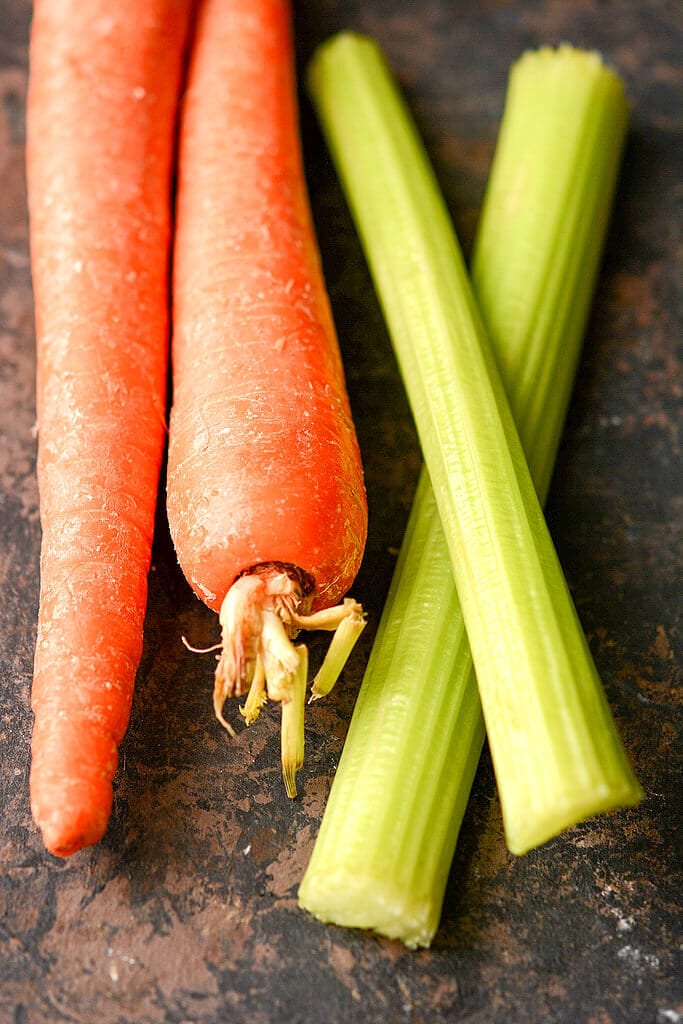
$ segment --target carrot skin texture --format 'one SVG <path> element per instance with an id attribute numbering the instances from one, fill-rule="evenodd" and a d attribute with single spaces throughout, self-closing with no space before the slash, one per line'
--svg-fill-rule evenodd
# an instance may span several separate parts
<path id="1" fill-rule="evenodd" d="M 27 169 L 37 348 L 38 472 L 42 529 L 40 606 L 32 694 L 34 721 L 30 786 L 32 811 L 48 850 L 64 857 L 101 839 L 110 815 L 119 744 L 128 725 L 136 670 L 140 659 L 158 481 L 165 436 L 165 395 L 168 355 L 168 275 L 171 222 L 171 182 L 176 118 L 190 9 L 189 0 L 88 0 L 37 0 L 32 27 L 27 125 Z"/>
<path id="2" fill-rule="evenodd" d="M 367 534 L 367 510 L 361 462 L 309 209 L 299 141 L 290 6 L 283 0 L 207 0 L 199 10 L 181 120 L 174 262 L 173 401 L 170 426 L 167 506 L 170 527 L 181 567 L 198 596 L 216 612 L 236 576 L 256 564 L 276 562 L 299 566 L 316 581 L 313 608 L 332 605 L 348 590 L 358 570 Z"/>

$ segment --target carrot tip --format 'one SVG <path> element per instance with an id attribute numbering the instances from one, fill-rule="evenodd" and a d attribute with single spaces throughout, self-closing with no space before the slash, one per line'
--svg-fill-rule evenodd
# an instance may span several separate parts
<path id="1" fill-rule="evenodd" d="M 92 808 L 82 809 L 77 808 L 69 814 L 67 801 L 67 808 L 61 806 L 52 809 L 47 815 L 38 808 L 34 808 L 34 817 L 40 829 L 44 846 L 52 855 L 64 858 L 70 857 L 82 849 L 97 844 L 103 836 L 107 827 L 110 809 L 110 802 L 93 814 Z"/>

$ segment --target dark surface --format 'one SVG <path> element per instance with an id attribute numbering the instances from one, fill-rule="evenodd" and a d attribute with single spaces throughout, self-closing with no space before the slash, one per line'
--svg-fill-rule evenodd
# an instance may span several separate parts
<path id="1" fill-rule="evenodd" d="M 299 2 L 296 12 L 301 63 L 321 39 L 350 26 L 378 36 L 400 74 L 466 249 L 471 241 L 502 107 L 507 68 L 525 47 L 565 40 L 602 50 L 626 79 L 634 110 L 616 209 L 588 336 L 548 507 L 550 525 L 622 734 L 648 796 L 639 808 L 585 824 L 518 861 L 506 852 L 490 763 L 485 753 L 456 853 L 440 930 L 430 950 L 416 953 L 371 936 L 323 927 L 296 908 L 296 890 L 313 842 L 400 542 L 420 462 L 412 423 L 360 250 L 309 107 L 302 104 L 303 127 L 312 200 L 366 466 L 371 518 L 367 556 L 353 593 L 369 610 L 369 625 L 338 689 L 307 716 L 307 758 L 296 803 L 286 801 L 279 776 L 276 711 L 229 743 L 211 716 L 210 661 L 187 653 L 178 639 L 185 633 L 198 645 L 216 639 L 216 619 L 198 603 L 176 569 L 162 513 L 155 547 L 146 640 L 130 730 L 124 742 L 111 827 L 99 847 L 62 862 L 44 852 L 28 807 L 31 666 L 37 613 L 39 529 L 35 476 L 33 332 L 23 169 L 24 109 L 30 4 L 0 0 L 0 656 L 0 1022 L 177 1022 L 429 1022 L 433 1021 L 675 1024 L 683 1020 L 680 968 L 680 690 L 679 625 L 681 486 L 679 441 L 681 390 L 678 254 L 680 202 L 681 23 L 676 2 L 398 2 Z"/>

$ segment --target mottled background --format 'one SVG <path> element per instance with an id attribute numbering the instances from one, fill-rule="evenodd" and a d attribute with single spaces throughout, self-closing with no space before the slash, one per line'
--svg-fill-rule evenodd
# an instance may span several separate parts
<path id="1" fill-rule="evenodd" d="M 296 891 L 318 827 L 409 509 L 420 461 L 411 418 L 354 232 L 309 107 L 302 101 L 303 130 L 312 200 L 366 466 L 371 518 L 367 557 L 353 593 L 369 610 L 369 625 L 337 691 L 307 717 L 307 762 L 300 776 L 301 799 L 288 803 L 280 784 L 276 710 L 231 743 L 212 718 L 210 661 L 187 653 L 179 639 L 184 633 L 198 645 L 216 639 L 216 620 L 192 595 L 175 566 L 163 514 L 159 515 L 144 652 L 129 733 L 124 743 L 111 827 L 99 847 L 62 862 L 45 853 L 28 811 L 30 682 L 38 597 L 39 525 L 35 476 L 33 331 L 23 160 L 29 2 L 0 0 L 0 808 L 0 1022 L 106 1024 L 217 1022 L 512 1022 L 675 1024 L 683 1020 L 679 957 L 681 932 L 675 904 L 680 893 L 680 629 L 679 620 L 681 489 L 679 434 L 681 405 L 680 325 L 681 9 L 675 0 L 469 3 L 458 0 L 300 0 L 295 7 L 300 61 L 329 33 L 348 26 L 377 35 L 400 74 L 466 249 L 472 238 L 502 107 L 507 67 L 526 46 L 564 41 L 601 49 L 626 79 L 634 110 L 612 230 L 548 508 L 549 522 L 620 728 L 648 797 L 638 809 L 589 822 L 518 861 L 506 852 L 490 763 L 485 752 L 454 863 L 440 930 L 430 951 L 413 952 L 371 936 L 323 927 L 296 908 Z"/>

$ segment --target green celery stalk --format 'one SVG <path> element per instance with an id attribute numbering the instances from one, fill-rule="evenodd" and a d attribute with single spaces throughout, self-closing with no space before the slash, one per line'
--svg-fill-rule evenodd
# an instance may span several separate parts
<path id="1" fill-rule="evenodd" d="M 636 802 L 642 795 L 624 753 L 564 586 L 547 569 L 537 572 L 535 547 L 550 544 L 537 526 L 521 576 L 523 612 L 495 614 L 495 601 L 478 599 L 477 564 L 463 538 L 483 527 L 467 503 L 460 515 L 473 521 L 455 530 L 443 465 L 434 456 L 433 433 L 460 458 L 483 459 L 484 496 L 479 495 L 488 542 L 503 552 L 495 568 L 504 575 L 506 547 L 529 545 L 529 533 L 514 520 L 504 490 L 495 491 L 488 479 L 501 462 L 485 431 L 496 432 L 496 446 L 514 448 L 502 478 L 517 497 L 525 485 L 508 466 L 520 464 L 505 402 L 501 400 L 450 223 L 417 135 L 378 48 L 369 40 L 345 33 L 321 47 L 310 66 L 309 85 L 356 218 L 404 373 L 428 465 L 435 467 L 452 555 L 469 566 L 455 573 L 463 585 L 479 650 L 489 642 L 497 657 L 478 656 L 479 676 L 510 848 L 519 853 L 596 811 Z M 485 733 L 469 647 L 449 559 L 449 548 L 427 473 L 423 471 L 385 607 L 316 844 L 299 893 L 300 904 L 325 921 L 377 930 L 412 945 L 428 945 L 437 927 L 448 871 Z M 475 247 L 473 281 L 540 498 L 546 495 L 571 389 L 608 218 L 628 113 L 619 79 L 594 55 L 566 47 L 526 54 L 512 69 L 503 121 Z M 488 408 L 485 429 L 475 423 L 481 391 L 499 410 L 504 436 Z M 429 399 L 446 388 L 467 408 L 444 412 Z M 428 352 L 430 331 L 438 345 L 451 350 L 466 335 L 465 359 Z M 482 587 L 496 589 L 496 581 L 486 570 Z"/>
<path id="2" fill-rule="evenodd" d="M 484 739 L 484 726 L 471 656 L 439 516 L 428 476 L 422 473 L 389 591 L 313 853 L 299 890 L 299 904 L 323 920 L 344 926 L 369 928 L 412 946 L 429 944 L 437 928 L 450 865 Z"/>

